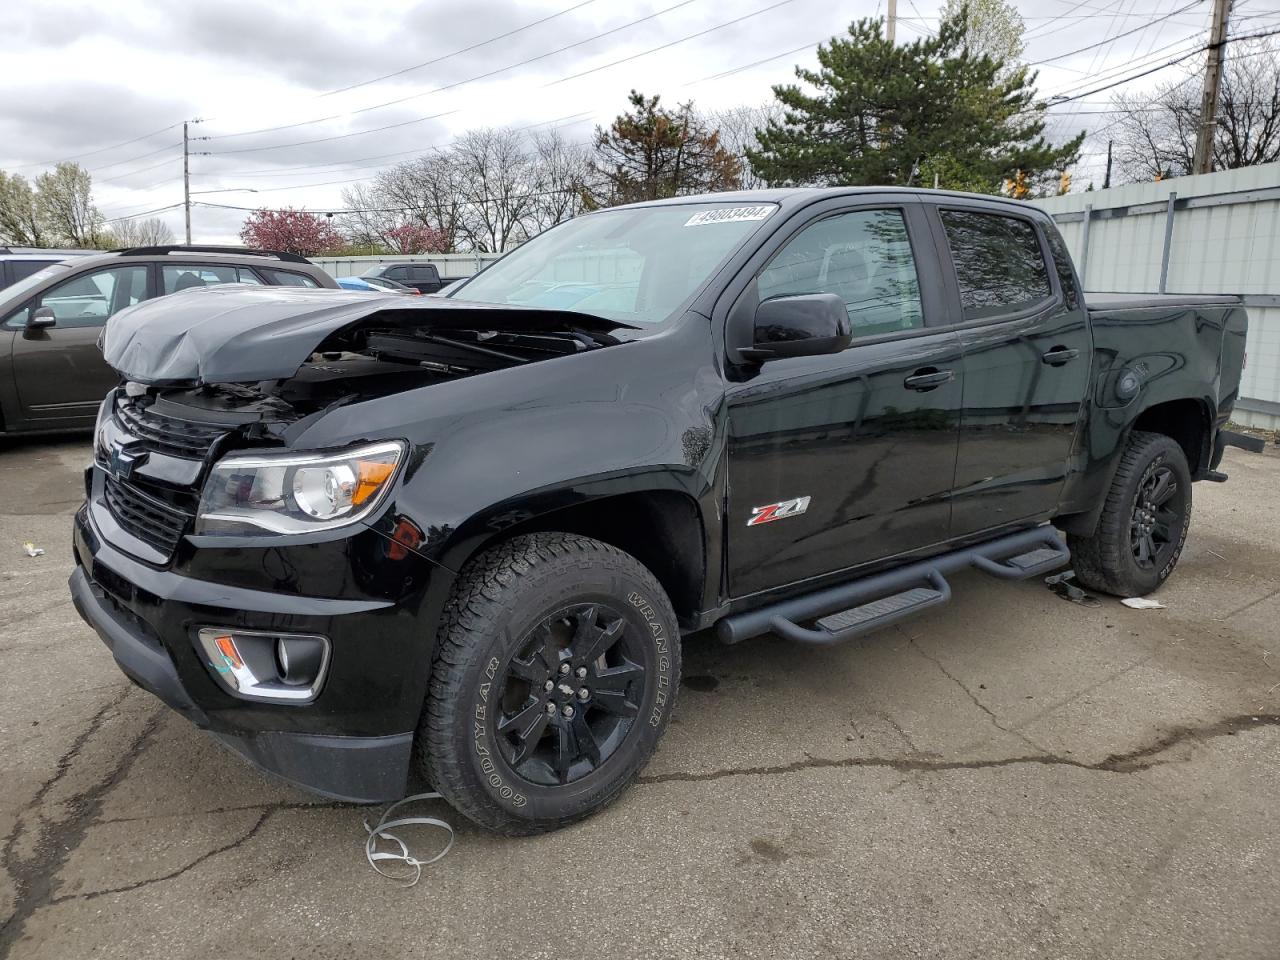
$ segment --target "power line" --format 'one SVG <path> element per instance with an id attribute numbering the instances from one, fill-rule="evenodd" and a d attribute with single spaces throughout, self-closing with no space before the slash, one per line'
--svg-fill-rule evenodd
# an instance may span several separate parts
<path id="1" fill-rule="evenodd" d="M 1047 22 L 1034 27 L 1024 34 L 1024 40 L 1029 40 L 1033 38 L 1047 36 L 1056 31 L 1047 29 L 1054 23 L 1060 21 L 1081 8 L 1085 8 L 1097 13 L 1103 13 L 1108 12 L 1109 8 L 1117 5 L 1121 0 L 1115 0 L 1106 7 L 1100 8 L 1087 6 L 1087 0 L 1081 0 L 1062 13 L 1050 18 Z"/>
<path id="2" fill-rule="evenodd" d="M 1078 54 L 1116 41 L 1126 36 L 1146 30 L 1155 24 L 1166 20 L 1200 4 L 1203 0 L 1193 0 L 1191 2 L 1173 12 L 1113 37 L 1062 54 L 1037 61 L 1030 62 L 1027 66 L 1036 66 L 1068 58 Z"/>
<path id="3" fill-rule="evenodd" d="M 455 82 L 400 98 L 320 118 L 253 130 L 213 136 L 209 139 L 221 140 L 236 137 L 249 136 L 315 124 L 369 112 L 459 87 L 472 82 L 489 78 L 517 68 L 522 67 L 630 28 L 691 4 L 700 0 L 681 0 L 671 6 L 598 34 L 527 59 Z"/>
<path id="4" fill-rule="evenodd" d="M 182 122 L 178 122 L 140 136 L 105 147 L 61 159 L 17 165 L 13 169 L 26 169 L 32 167 L 42 167 L 55 166 L 60 163 L 73 161 L 106 152 L 146 140 L 180 126 Z"/>
<path id="5" fill-rule="evenodd" d="M 99 184 L 113 182 L 139 174 L 173 163 L 179 157 L 175 156 L 171 156 L 155 164 L 136 170 L 116 175 L 112 177 L 99 179 L 94 182 Z"/>
<path id="6" fill-rule="evenodd" d="M 1058 104 L 1065 103 L 1116 87 L 1180 63 L 1208 49 L 1209 45 L 1205 44 L 1190 52 L 1144 71 L 1075 96 L 1059 98 L 1054 102 Z M 1257 39 L 1280 34 L 1280 28 L 1252 34 L 1229 38 L 1223 41 L 1223 46 L 1231 42 L 1240 40 Z"/>
<path id="7" fill-rule="evenodd" d="M 560 17 L 596 2 L 598 0 L 584 0 L 574 5 L 496 36 L 460 49 L 378 77 L 352 84 L 319 94 L 317 98 L 327 97 L 366 86 L 402 75 L 452 58 L 459 55 L 473 51 L 489 44 L 512 36 Z"/>
<path id="8" fill-rule="evenodd" d="M 138 160 L 146 159 L 168 150 L 181 146 L 181 141 L 168 144 L 158 149 L 127 159 L 105 164 L 97 167 L 87 168 L 86 172 L 91 173 L 117 166 L 134 162 Z"/>
<path id="9" fill-rule="evenodd" d="M 832 38 L 825 38 L 746 64 L 688 82 L 684 86 L 691 86 L 703 83 L 722 79 L 767 63 L 810 49 Z"/>
<path id="10" fill-rule="evenodd" d="M 133 212 L 100 221 L 103 223 L 111 223 L 134 218 L 140 216 L 145 216 L 157 213 L 164 212 L 182 207 L 183 203 L 180 202 L 153 209 Z"/>
<path id="11" fill-rule="evenodd" d="M 712 27 L 627 57 L 561 78 L 543 85 L 544 87 L 556 85 L 598 72 L 675 46 L 737 24 L 794 2 L 794 0 L 779 0 L 771 5 Z"/>
<path id="12" fill-rule="evenodd" d="M 425 116 L 369 129 L 345 134 L 263 146 L 226 150 L 210 151 L 210 155 L 224 155 L 264 151 L 289 148 L 304 145 L 346 139 L 403 127 L 451 115 L 460 112 L 456 109 L 441 113 Z"/>

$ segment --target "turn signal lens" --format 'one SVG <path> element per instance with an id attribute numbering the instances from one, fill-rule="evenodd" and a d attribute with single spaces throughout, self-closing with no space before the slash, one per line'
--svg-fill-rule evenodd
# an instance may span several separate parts
<path id="1" fill-rule="evenodd" d="M 377 494 L 391 476 L 395 469 L 395 462 L 368 460 L 358 461 L 358 477 L 355 489 L 351 498 L 353 504 L 357 506 L 361 505 Z"/>
<path id="2" fill-rule="evenodd" d="M 214 639 L 215 645 L 229 667 L 235 670 L 243 669 L 244 664 L 240 655 L 231 636 L 222 634 Z"/>

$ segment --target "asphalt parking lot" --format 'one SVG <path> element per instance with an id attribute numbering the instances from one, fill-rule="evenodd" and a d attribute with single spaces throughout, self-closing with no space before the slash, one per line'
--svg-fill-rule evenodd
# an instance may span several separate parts
<path id="1" fill-rule="evenodd" d="M 674 723 L 643 779 L 602 816 L 554 835 L 522 840 L 497 839 L 461 824 L 457 847 L 409 890 L 375 877 L 363 859 L 363 809 L 323 802 L 264 779 L 121 677 L 102 643 L 78 620 L 67 595 L 70 517 L 79 501 L 86 440 L 0 445 L 0 833 L 2 837 L 0 958 L 400 957 L 1014 957 L 1273 958 L 1280 938 L 1280 454 L 1227 453 L 1227 485 L 1199 484 L 1189 544 L 1176 577 L 1158 595 L 1168 610 L 1133 611 L 1108 598 L 1096 609 L 1067 603 L 1038 582 L 1004 585 L 974 575 L 957 578 L 953 605 L 841 648 L 811 652 L 766 638 L 733 648 L 690 644 Z M 29 539 L 48 552 L 32 560 L 20 548 Z M 425 852 L 435 839 L 423 832 L 413 843 Z"/>

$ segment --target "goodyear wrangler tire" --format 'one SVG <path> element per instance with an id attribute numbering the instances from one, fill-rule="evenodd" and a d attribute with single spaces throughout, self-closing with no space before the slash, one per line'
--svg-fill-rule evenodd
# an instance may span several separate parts
<path id="1" fill-rule="evenodd" d="M 1077 580 L 1090 588 L 1122 597 L 1142 596 L 1156 590 L 1175 569 L 1188 535 L 1192 503 L 1192 487 L 1189 467 L 1183 449 L 1167 435 L 1134 430 L 1125 447 L 1093 536 L 1067 536 Z"/>
<path id="2" fill-rule="evenodd" d="M 541 533 L 517 537 L 475 558 L 462 570 L 442 618 L 426 707 L 415 744 L 415 756 L 431 784 L 468 818 L 490 830 L 515 835 L 545 832 L 589 816 L 616 798 L 648 761 L 669 720 L 679 682 L 680 659 L 677 621 L 665 593 L 651 573 L 633 557 L 608 545 L 575 534 Z"/>

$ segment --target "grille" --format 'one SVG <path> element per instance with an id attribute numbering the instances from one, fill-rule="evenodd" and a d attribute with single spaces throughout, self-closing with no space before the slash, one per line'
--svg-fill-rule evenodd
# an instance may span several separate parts
<path id="1" fill-rule="evenodd" d="M 105 480 L 104 491 L 106 504 L 112 515 L 123 529 L 135 537 L 155 547 L 167 556 L 171 555 L 188 524 L 191 515 L 144 493 L 128 483 L 118 481 L 108 475 Z"/>
<path id="2" fill-rule="evenodd" d="M 133 401 L 123 401 L 118 404 L 117 415 L 122 426 L 141 441 L 143 447 L 156 452 L 191 459 L 203 459 L 214 442 L 226 432 L 226 427 L 196 423 L 182 420 L 156 413 L 150 406 Z"/>

